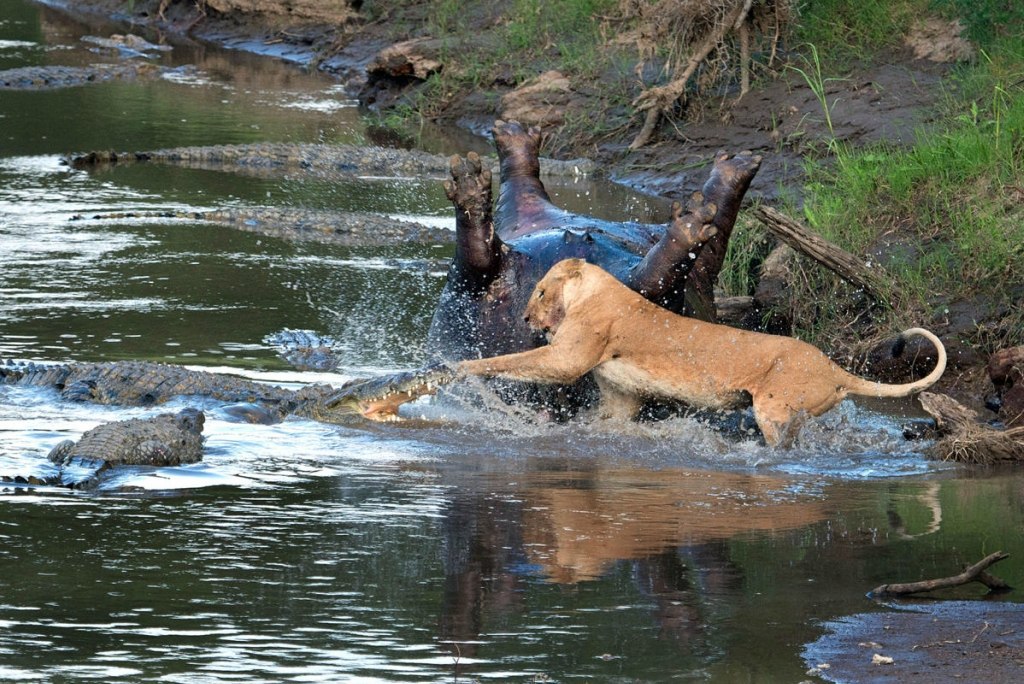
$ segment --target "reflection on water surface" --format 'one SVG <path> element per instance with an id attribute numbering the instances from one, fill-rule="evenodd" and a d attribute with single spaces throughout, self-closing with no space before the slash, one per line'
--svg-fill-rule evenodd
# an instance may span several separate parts
<path id="1" fill-rule="evenodd" d="M 884 581 L 946 575 L 997 547 L 1013 554 L 999 572 L 1012 582 L 1022 575 L 1022 478 L 1016 473 L 971 473 L 930 463 L 902 437 L 900 417 L 847 403 L 811 425 L 795 451 L 781 454 L 686 418 L 650 425 L 536 425 L 486 395 L 408 407 L 409 423 L 331 426 L 294 418 L 273 426 L 236 424 L 215 404 L 207 405 L 205 461 L 184 468 L 124 468 L 91 494 L 11 488 L 0 490 L 0 680 L 80 681 L 531 681 L 799 681 L 806 678 L 801 646 L 822 635 L 821 621 L 869 610 L 863 593 Z M 75 151 L 266 141 L 365 143 L 360 116 L 332 81 L 268 60 L 190 43 L 158 58 L 168 65 L 195 64 L 194 76 L 41 92 L 5 92 L 0 101 L 0 357 L 60 360 L 147 359 L 226 369 L 275 383 L 331 382 L 416 365 L 451 247 L 400 245 L 377 250 L 294 243 L 214 226 L 170 219 L 71 220 L 71 216 L 261 205 L 416 216 L 451 226 L 450 210 L 435 179 L 355 179 L 344 182 L 140 165 L 87 174 L 59 165 L 59 154 Z M 44 456 L 54 444 L 104 421 L 149 414 L 148 410 L 61 403 L 51 391 L 0 386 L 0 474 L 31 474 L 47 467 Z M 0 68 L 109 59 L 86 50 L 77 36 L 124 28 L 81 25 L 26 0 L 9 0 L 0 7 Z M 665 204 L 610 186 L 580 181 L 553 189 L 558 201 L 577 211 L 649 221 L 664 218 Z M 332 374 L 291 371 L 262 340 L 285 327 L 316 330 L 339 340 L 340 368 Z M 438 137 L 430 146 L 443 154 L 465 150 Z"/>

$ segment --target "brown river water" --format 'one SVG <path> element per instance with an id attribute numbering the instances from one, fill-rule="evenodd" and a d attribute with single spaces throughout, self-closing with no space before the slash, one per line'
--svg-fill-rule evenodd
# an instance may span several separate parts
<path id="1" fill-rule="evenodd" d="M 996 571 L 1013 585 L 1024 583 L 1024 477 L 1016 471 L 969 470 L 931 462 L 901 434 L 909 404 L 866 406 L 848 402 L 809 426 L 795 450 L 780 453 L 685 417 L 652 424 L 538 425 L 485 396 L 444 405 L 420 401 L 406 423 L 333 426 L 293 418 L 272 427 L 234 423 L 209 404 L 204 462 L 179 468 L 123 469 L 94 492 L 0 489 L 0 681 L 331 682 L 594 681 L 800 682 L 818 659 L 811 647 L 842 616 L 891 610 L 864 595 L 880 583 L 950 575 L 996 549 L 1012 554 Z M 451 227 L 455 222 L 437 179 L 357 179 L 343 184 L 299 176 L 270 178 L 144 164 L 91 173 L 60 165 L 62 153 L 264 141 L 367 143 L 366 123 L 334 82 L 273 60 L 196 44 L 179 44 L 161 63 L 195 65 L 199 70 L 159 79 L 42 91 L 0 91 L 0 358 L 56 361 L 142 359 L 223 369 L 274 382 L 334 381 L 417 366 L 451 247 L 340 248 L 295 243 L 212 225 L 168 219 L 70 221 L 75 215 L 246 206 L 290 206 L 409 215 Z M 0 474 L 29 473 L 55 443 L 104 421 L 148 414 L 147 410 L 66 403 L 49 391 L 0 386 Z M 124 31 L 124 26 L 85 25 L 26 0 L 0 2 L 0 68 L 116 60 L 116 56 L 91 52 L 79 36 Z M 664 217 L 665 203 L 606 184 L 578 181 L 556 186 L 557 202 L 611 219 Z M 263 339 L 284 328 L 316 330 L 339 340 L 341 365 L 331 374 L 293 371 Z M 469 143 L 435 135 L 432 152 L 465 152 Z M 977 599 L 982 591 L 966 587 L 951 595 Z"/>

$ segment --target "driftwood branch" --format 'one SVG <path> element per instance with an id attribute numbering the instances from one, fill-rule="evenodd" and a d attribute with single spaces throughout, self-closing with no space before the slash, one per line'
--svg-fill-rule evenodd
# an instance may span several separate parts
<path id="1" fill-rule="evenodd" d="M 663 86 L 650 88 L 639 95 L 632 104 L 640 111 L 646 111 L 646 117 L 642 128 L 628 148 L 634 150 L 645 146 L 653 137 L 663 112 L 668 110 L 673 103 L 684 96 L 687 84 L 700 65 L 717 46 L 722 43 L 725 35 L 743 22 L 749 12 L 751 2 L 736 6 L 732 13 L 707 34 L 704 40 L 690 57 L 685 68 L 678 78 Z"/>
<path id="2" fill-rule="evenodd" d="M 822 238 L 796 220 L 769 206 L 761 206 L 754 210 L 757 217 L 773 235 L 796 250 L 831 270 L 845 280 L 864 289 L 867 294 L 877 300 L 890 299 L 894 297 L 896 292 L 891 281 L 883 270 L 870 267 L 859 258 Z"/>
<path id="3" fill-rule="evenodd" d="M 916 582 L 885 584 L 875 588 L 869 593 L 873 597 L 901 596 L 964 585 L 975 581 L 980 582 L 993 591 L 1005 591 L 1011 588 L 1005 581 L 986 572 L 987 568 L 995 563 L 1010 557 L 1007 553 L 997 551 L 987 556 L 980 561 L 968 567 L 961 573 L 954 576 Z"/>

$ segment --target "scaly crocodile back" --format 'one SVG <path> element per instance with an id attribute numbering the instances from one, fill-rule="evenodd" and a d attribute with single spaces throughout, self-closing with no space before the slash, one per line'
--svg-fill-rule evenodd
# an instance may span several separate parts
<path id="1" fill-rule="evenodd" d="M 174 414 L 168 413 L 146 418 L 137 418 L 101 424 L 84 433 L 77 443 L 63 442 L 49 454 L 49 459 L 65 467 L 80 459 L 89 462 L 105 462 L 110 465 L 141 465 L 164 466 L 198 462 L 202 457 L 202 429 L 204 421 L 203 412 L 189 408 Z"/>
<path id="2" fill-rule="evenodd" d="M 70 364 L 38 364 L 33 362 L 0 364 L 0 383 L 30 386 L 50 387 L 58 391 L 62 398 L 103 404 L 148 406 L 163 403 L 178 396 L 200 396 L 227 402 L 252 402 L 277 404 L 288 410 L 295 399 L 294 391 L 232 376 L 188 369 L 178 366 L 148 362 L 128 361 L 113 362 Z"/>

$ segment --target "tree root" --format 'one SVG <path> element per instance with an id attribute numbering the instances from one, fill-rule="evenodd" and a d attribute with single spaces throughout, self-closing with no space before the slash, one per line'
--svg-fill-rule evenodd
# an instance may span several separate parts
<path id="1" fill-rule="evenodd" d="M 922 406 L 926 412 L 934 418 L 940 437 L 931 449 L 931 456 L 939 460 L 986 465 L 1007 461 L 1024 462 L 1024 425 L 1004 430 L 999 430 L 978 421 L 976 413 L 947 395 L 923 391 L 919 397 Z"/>
<path id="2" fill-rule="evenodd" d="M 653 136 L 663 112 L 671 108 L 675 102 L 684 96 L 687 84 L 700 65 L 723 40 L 726 34 L 745 19 L 750 7 L 748 2 L 739 5 L 709 33 L 688 60 L 685 68 L 678 78 L 663 86 L 651 88 L 640 94 L 633 102 L 638 111 L 647 111 L 644 125 L 629 147 L 632 150 L 645 146 Z"/>

